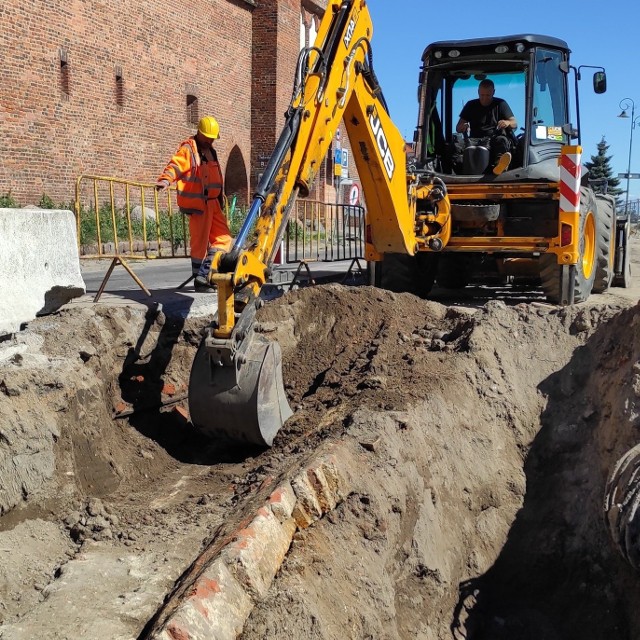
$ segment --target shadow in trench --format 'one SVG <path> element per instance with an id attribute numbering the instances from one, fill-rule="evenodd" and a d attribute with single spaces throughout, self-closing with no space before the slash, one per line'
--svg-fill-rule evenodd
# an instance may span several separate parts
<path id="1" fill-rule="evenodd" d="M 638 618 L 634 613 L 640 598 L 640 580 L 615 552 L 603 524 L 602 505 L 607 464 L 603 464 L 598 430 L 607 427 L 598 386 L 603 384 L 594 343 L 607 328 L 606 323 L 596 331 L 586 345 L 577 349 L 567 366 L 542 382 L 538 389 L 549 399 L 541 418 L 541 427 L 529 451 L 524 468 L 527 482 L 527 493 L 499 557 L 485 574 L 462 584 L 451 630 L 455 640 L 600 640 L 607 638 L 618 640 L 636 640 L 640 633 Z"/>
<path id="2" fill-rule="evenodd" d="M 160 305 L 149 306 L 145 319 L 145 324 L 135 345 L 130 348 L 125 359 L 119 378 L 122 399 L 131 406 L 128 417 L 129 423 L 143 435 L 155 441 L 177 460 L 187 463 L 209 465 L 224 462 L 241 462 L 249 457 L 257 455 L 262 450 L 237 446 L 225 441 L 214 441 L 201 435 L 185 415 L 185 411 L 175 410 L 179 405 L 187 406 L 187 392 L 167 397 L 163 393 L 166 384 L 165 377 L 170 363 L 175 354 L 175 347 L 183 338 L 191 347 L 184 351 L 178 366 L 185 367 L 180 376 L 187 388 L 192 361 L 201 338 L 196 332 L 185 330 L 185 313 L 165 316 Z M 152 349 L 147 354 L 143 352 L 152 332 L 160 327 Z"/>

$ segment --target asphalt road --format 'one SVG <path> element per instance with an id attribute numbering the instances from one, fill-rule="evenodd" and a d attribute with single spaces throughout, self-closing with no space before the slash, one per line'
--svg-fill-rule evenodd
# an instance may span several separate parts
<path id="1" fill-rule="evenodd" d="M 140 287 L 122 264 L 116 264 L 107 280 L 99 300 L 103 303 L 116 304 L 140 304 L 151 306 L 160 303 L 165 313 L 194 316 L 214 313 L 217 307 L 217 296 L 213 293 L 198 293 L 194 291 L 193 283 L 190 279 L 191 271 L 190 258 L 165 258 L 145 260 L 125 260 L 127 265 L 152 295 L 147 295 Z M 340 280 L 346 276 L 351 266 L 351 260 L 328 263 L 324 262 L 308 263 L 308 270 L 302 266 L 296 279 L 299 264 L 282 265 L 274 267 L 273 284 L 265 286 L 265 296 L 274 297 L 289 289 L 291 282 L 309 283 L 309 278 L 320 281 L 331 279 Z M 112 262 L 109 258 L 98 260 L 81 260 L 81 271 L 86 287 L 87 294 L 75 302 L 81 303 L 92 302 L 106 277 Z M 352 272 L 358 273 L 357 265 L 353 265 Z M 363 269 L 367 266 L 362 262 Z M 350 278 L 355 282 L 356 278 Z"/>
<path id="2" fill-rule="evenodd" d="M 145 260 L 126 260 L 127 264 L 152 295 L 145 294 L 121 263 L 116 265 L 106 283 L 99 302 L 113 304 L 141 304 L 150 307 L 160 302 L 165 313 L 192 317 L 214 313 L 217 307 L 217 296 L 212 293 L 196 293 L 190 280 L 190 258 L 164 258 Z M 276 297 L 289 288 L 293 280 L 307 285 L 310 278 L 319 282 L 330 280 L 342 281 L 352 268 L 352 275 L 345 280 L 350 284 L 363 284 L 365 280 L 358 270 L 358 265 L 347 260 L 338 262 L 312 262 L 306 267 L 293 264 L 274 267 L 273 284 L 265 287 L 262 293 L 268 298 Z M 491 300 L 502 300 L 508 304 L 545 302 L 542 292 L 534 290 L 519 290 L 509 287 L 471 286 L 461 290 L 449 290 L 435 287 L 431 295 L 432 299 L 448 305 L 478 307 Z M 590 297 L 588 304 L 614 303 L 618 301 L 638 300 L 640 296 L 640 238 L 634 235 L 631 239 L 632 285 L 629 289 L 612 288 L 607 294 Z M 92 303 L 109 270 L 111 259 L 81 260 L 81 272 L 86 285 L 87 294 L 74 302 L 79 303 Z M 361 267 L 366 269 L 366 264 L 362 260 Z"/>

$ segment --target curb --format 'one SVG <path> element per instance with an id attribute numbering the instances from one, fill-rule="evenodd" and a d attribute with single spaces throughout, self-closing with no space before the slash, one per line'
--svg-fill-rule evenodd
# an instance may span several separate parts
<path id="1" fill-rule="evenodd" d="M 208 565 L 177 603 L 172 603 L 172 611 L 159 627 L 151 630 L 146 640 L 235 640 L 241 632 L 253 608 L 267 593 L 272 582 L 284 561 L 296 531 L 310 526 L 342 502 L 350 491 L 354 457 L 346 442 L 328 445 L 290 481 L 284 481 L 272 492 L 264 505 L 259 508 L 249 523 L 236 531 L 212 558 L 207 558 Z"/>

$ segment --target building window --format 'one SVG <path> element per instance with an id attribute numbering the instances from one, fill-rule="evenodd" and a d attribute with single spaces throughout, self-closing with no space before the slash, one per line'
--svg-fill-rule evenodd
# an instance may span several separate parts
<path id="1" fill-rule="evenodd" d="M 189 124 L 193 124 L 197 125 L 199 121 L 199 115 L 198 100 L 197 96 L 191 94 L 187 94 L 186 100 L 187 116 L 187 120 Z"/>
<path id="2" fill-rule="evenodd" d="M 70 71 L 68 57 L 68 50 L 61 48 L 59 52 L 60 76 L 60 85 L 63 97 L 68 100 L 70 93 Z"/>
<path id="3" fill-rule="evenodd" d="M 118 107 L 123 107 L 124 103 L 124 79 L 122 69 L 120 66 L 116 66 L 115 73 L 115 93 L 116 103 Z"/>

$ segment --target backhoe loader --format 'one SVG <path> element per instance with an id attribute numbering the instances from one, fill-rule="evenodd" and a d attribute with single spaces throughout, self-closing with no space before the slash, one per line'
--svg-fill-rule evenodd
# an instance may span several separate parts
<path id="1" fill-rule="evenodd" d="M 291 412 L 284 391 L 280 347 L 262 336 L 254 320 L 260 297 L 296 197 L 306 197 L 342 120 L 345 125 L 367 205 L 367 260 L 373 263 L 377 285 L 427 296 L 436 278 L 441 285 L 462 286 L 475 274 L 510 278 L 524 274 L 539 278 L 550 302 L 569 304 L 586 299 L 592 289 L 604 291 L 615 277 L 624 283 L 628 277 L 627 224 L 616 219 L 614 198 L 595 195 L 580 177 L 579 133 L 569 122 L 568 77 L 572 69 L 577 80 L 580 71 L 569 66 L 567 44 L 554 38 L 530 35 L 430 45 L 425 51 L 419 85 L 419 121 L 415 139 L 417 154 L 408 161 L 404 140 L 391 119 L 373 68 L 372 23 L 366 0 L 331 0 L 320 24 L 315 44 L 299 53 L 291 101 L 284 126 L 257 188 L 243 225 L 229 253 L 216 253 L 209 280 L 217 286 L 218 312 L 204 336 L 193 363 L 189 387 L 191 421 L 205 434 L 268 447 Z M 450 132 L 467 82 L 490 76 L 498 85 L 521 91 L 521 116 L 525 128 L 516 143 L 513 166 L 499 175 L 465 162 L 456 164 L 452 152 L 456 142 Z M 605 90 L 604 69 L 594 74 L 595 91 Z"/>

